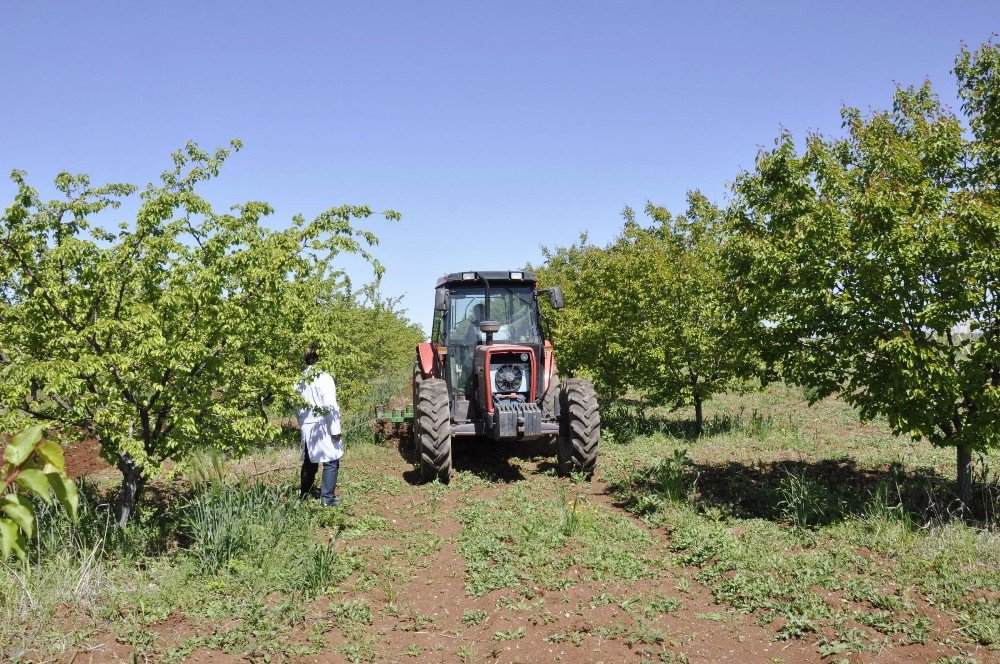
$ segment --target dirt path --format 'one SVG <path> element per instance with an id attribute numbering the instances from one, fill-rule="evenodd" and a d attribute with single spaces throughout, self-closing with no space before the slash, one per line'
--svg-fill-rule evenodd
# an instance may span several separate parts
<path id="1" fill-rule="evenodd" d="M 482 443 L 457 443 L 454 480 L 448 485 L 421 485 L 408 454 L 391 446 L 361 445 L 349 451 L 341 470 L 344 505 L 338 509 L 340 528 L 330 528 L 326 536 L 336 539 L 342 555 L 357 560 L 357 569 L 346 581 L 308 606 L 303 621 L 293 629 L 291 640 L 304 644 L 320 632 L 322 651 L 294 660 L 305 662 L 791 662 L 820 661 L 815 638 L 776 640 L 774 625 L 760 626 L 753 615 L 735 612 L 716 602 L 710 590 L 696 580 L 696 570 L 677 565 L 668 534 L 661 528 L 651 528 L 615 503 L 602 468 L 592 482 L 577 484 L 556 476 L 552 446 L 528 443 L 502 452 Z M 933 642 L 851 655 L 850 662 L 926 662 L 950 653 Z M 175 616 L 156 628 L 166 643 L 178 644 L 197 630 Z M 198 649 L 182 658 L 189 662 L 221 661 L 222 653 Z M 102 654 L 127 660 L 129 650 L 108 640 Z M 582 520 L 578 528 L 564 521 L 571 517 Z M 294 466 L 294 454 L 277 465 Z M 86 446 L 80 450 L 88 458 L 95 455 Z"/>
<path id="2" fill-rule="evenodd" d="M 346 488 L 352 492 L 350 508 L 356 515 L 372 507 L 386 520 L 386 528 L 377 528 L 360 543 L 368 553 L 392 551 L 368 567 L 371 573 L 384 579 L 367 588 L 348 588 L 337 601 L 365 601 L 371 606 L 373 618 L 362 638 L 351 625 L 329 640 L 338 657 L 350 652 L 351 639 L 367 638 L 366 651 L 376 661 L 605 662 L 642 661 L 742 662 L 803 661 L 819 660 L 811 643 L 774 641 L 773 632 L 756 625 L 750 616 L 729 613 L 713 601 L 709 591 L 692 579 L 692 570 L 664 567 L 649 577 L 630 582 L 590 578 L 581 564 L 565 570 L 565 588 L 555 589 L 536 586 L 493 589 L 479 596 L 469 591 L 467 561 L 460 552 L 464 521 L 478 518 L 473 510 L 525 499 L 550 503 L 559 498 L 560 484 L 568 481 L 554 477 L 551 451 L 546 445 L 526 445 L 510 455 L 473 449 L 459 443 L 455 458 L 456 476 L 448 487 L 417 484 L 410 462 L 393 448 L 371 448 L 363 457 L 346 460 Z M 653 550 L 640 551 L 645 558 L 669 560 L 671 556 L 666 539 L 617 507 L 600 478 L 582 488 L 582 498 L 594 510 L 608 511 L 650 534 Z M 520 527 L 516 520 L 503 524 L 511 533 Z M 302 661 L 331 661 L 326 653 Z M 647 609 L 656 598 L 668 605 Z"/>

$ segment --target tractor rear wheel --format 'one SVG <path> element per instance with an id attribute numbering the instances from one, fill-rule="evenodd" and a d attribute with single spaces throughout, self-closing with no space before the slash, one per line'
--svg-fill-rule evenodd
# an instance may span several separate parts
<path id="1" fill-rule="evenodd" d="M 600 416 L 596 393 L 592 384 L 587 380 L 576 378 L 569 378 L 560 385 L 560 433 L 558 441 L 558 465 L 560 474 L 567 475 L 573 472 L 584 472 L 589 478 L 593 473 L 597 462 L 600 434 Z"/>
<path id="2" fill-rule="evenodd" d="M 444 483 L 449 482 L 452 463 L 452 439 L 449 396 L 446 382 L 439 378 L 426 378 L 416 384 L 414 423 L 417 453 L 419 457 L 419 466 L 422 479 L 429 482 L 437 479 Z"/>

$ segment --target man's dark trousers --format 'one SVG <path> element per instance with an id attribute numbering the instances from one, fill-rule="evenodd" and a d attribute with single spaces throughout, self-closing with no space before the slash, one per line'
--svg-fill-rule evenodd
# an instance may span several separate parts
<path id="1" fill-rule="evenodd" d="M 336 505 L 335 492 L 339 469 L 339 458 L 338 460 L 323 462 L 323 471 L 321 483 L 321 501 L 323 505 L 328 506 Z M 306 497 L 312 489 L 318 469 L 319 463 L 310 461 L 306 453 L 303 462 L 300 477 L 301 481 L 300 490 L 301 497 Z"/>

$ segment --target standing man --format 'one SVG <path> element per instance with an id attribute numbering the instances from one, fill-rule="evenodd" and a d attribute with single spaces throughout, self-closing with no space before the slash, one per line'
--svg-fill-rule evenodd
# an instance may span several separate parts
<path id="1" fill-rule="evenodd" d="M 300 425 L 303 448 L 303 461 L 301 471 L 301 497 L 306 497 L 312 489 L 319 464 L 323 464 L 321 488 L 321 501 L 324 506 L 335 506 L 341 502 L 335 496 L 340 459 L 343 454 L 339 405 L 337 399 L 335 382 L 328 373 L 315 371 L 318 355 L 315 347 L 311 347 L 304 356 L 306 367 L 303 380 L 297 385 L 297 390 L 309 407 L 298 408 L 297 417 Z"/>

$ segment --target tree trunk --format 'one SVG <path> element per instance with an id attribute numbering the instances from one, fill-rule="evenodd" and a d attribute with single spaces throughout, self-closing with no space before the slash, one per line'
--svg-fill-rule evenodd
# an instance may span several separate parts
<path id="1" fill-rule="evenodd" d="M 702 398 L 700 394 L 696 392 L 694 396 L 695 414 L 696 420 L 695 435 L 699 437 L 703 434 L 703 421 Z"/>
<path id="2" fill-rule="evenodd" d="M 114 508 L 114 512 L 117 525 L 122 528 L 126 527 L 131 516 L 136 500 L 141 493 L 145 483 L 145 479 L 143 475 L 143 468 L 135 463 L 127 453 L 120 453 L 117 465 L 123 476 L 121 488 Z"/>
<path id="3" fill-rule="evenodd" d="M 957 445 L 957 486 L 960 503 L 961 515 L 963 519 L 970 517 L 970 509 L 972 482 L 972 461 L 971 448 L 967 445 Z"/>

